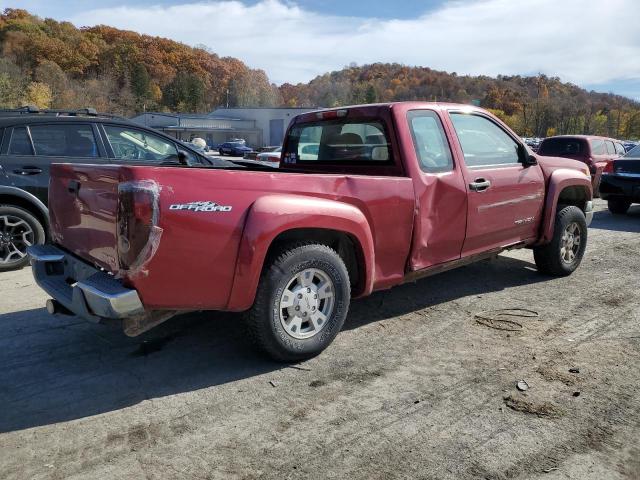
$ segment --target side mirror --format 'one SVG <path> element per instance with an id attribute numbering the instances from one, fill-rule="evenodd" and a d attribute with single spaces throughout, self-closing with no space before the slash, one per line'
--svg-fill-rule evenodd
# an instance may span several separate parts
<path id="1" fill-rule="evenodd" d="M 536 157 L 530 153 L 528 149 L 522 144 L 518 146 L 518 155 L 523 166 L 528 167 L 533 166 L 538 164 Z"/>
<path id="2" fill-rule="evenodd" d="M 184 150 L 178 150 L 178 160 L 180 164 L 189 166 L 189 160 L 188 162 L 189 156 Z"/>

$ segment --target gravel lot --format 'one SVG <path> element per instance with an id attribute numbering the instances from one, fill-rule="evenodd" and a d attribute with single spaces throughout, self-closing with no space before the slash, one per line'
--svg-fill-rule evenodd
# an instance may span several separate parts
<path id="1" fill-rule="evenodd" d="M 354 303 L 344 331 L 323 355 L 304 364 L 288 366 L 265 361 L 246 344 L 238 316 L 226 314 L 193 314 L 176 318 L 143 337 L 130 339 L 114 329 L 67 318 L 50 318 L 43 307 L 46 297 L 33 283 L 29 269 L 0 275 L 0 478 L 277 478 L 567 479 L 639 479 L 640 473 L 640 206 L 634 206 L 626 217 L 612 217 L 599 201 L 583 266 L 570 278 L 552 279 L 537 275 L 530 251 L 519 251 L 388 291 Z M 507 308 L 529 309 L 512 313 L 523 315 L 498 318 L 491 311 Z M 515 386 L 524 379 L 530 388 L 522 393 Z"/>

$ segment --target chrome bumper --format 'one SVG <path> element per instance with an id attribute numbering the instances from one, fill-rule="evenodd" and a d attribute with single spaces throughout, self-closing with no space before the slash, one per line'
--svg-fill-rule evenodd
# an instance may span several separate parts
<path id="1" fill-rule="evenodd" d="M 123 319 L 144 313 L 144 308 L 136 290 L 125 288 L 118 280 L 104 272 L 51 245 L 37 245 L 28 248 L 28 252 L 30 256 L 33 274 L 38 285 L 68 310 L 85 319 L 94 322 L 98 322 L 102 319 Z"/>
<path id="2" fill-rule="evenodd" d="M 585 208 L 585 213 L 587 227 L 588 225 L 589 227 L 592 222 L 594 214 L 593 207 L 593 203 L 592 201 L 588 201 Z"/>

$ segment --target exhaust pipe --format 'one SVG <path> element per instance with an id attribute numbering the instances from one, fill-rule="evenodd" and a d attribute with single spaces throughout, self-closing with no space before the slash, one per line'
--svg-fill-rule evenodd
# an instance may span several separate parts
<path id="1" fill-rule="evenodd" d="M 67 308 L 55 299 L 48 299 L 46 302 L 46 308 L 49 314 L 54 315 L 58 314 L 63 315 L 71 316 L 76 315 L 72 311 Z"/>

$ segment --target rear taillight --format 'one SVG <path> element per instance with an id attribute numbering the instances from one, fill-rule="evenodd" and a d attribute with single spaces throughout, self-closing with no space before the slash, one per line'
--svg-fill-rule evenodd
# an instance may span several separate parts
<path id="1" fill-rule="evenodd" d="M 602 174 L 613 174 L 614 172 L 614 163 L 615 162 L 611 161 L 607 163 L 602 172 Z"/>
<path id="2" fill-rule="evenodd" d="M 158 244 L 161 230 L 158 225 L 159 215 L 158 207 L 159 187 L 154 181 L 133 181 L 121 183 L 118 188 L 119 201 L 117 218 L 118 240 L 117 248 L 120 268 L 130 275 L 135 275 L 143 269 L 145 264 L 153 255 Z"/>

